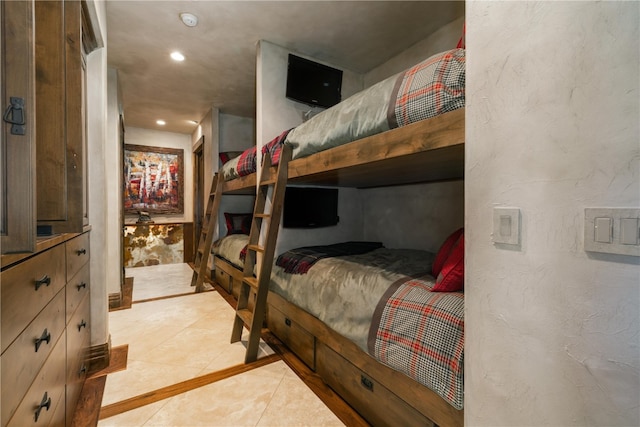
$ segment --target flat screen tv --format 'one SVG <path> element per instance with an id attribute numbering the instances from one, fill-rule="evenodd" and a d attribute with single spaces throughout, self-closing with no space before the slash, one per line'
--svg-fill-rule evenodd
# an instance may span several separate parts
<path id="1" fill-rule="evenodd" d="M 310 187 L 287 187 L 285 193 L 285 197 L 283 209 L 283 227 L 288 228 L 317 228 L 337 225 L 339 220 L 338 213 L 338 189 L 333 189 Z"/>
<path id="2" fill-rule="evenodd" d="M 343 71 L 299 57 L 289 53 L 288 60 L 288 66 L 286 90 L 286 97 L 293 100 L 313 106 L 318 106 L 328 108 L 340 102 L 341 100 L 341 88 Z"/>

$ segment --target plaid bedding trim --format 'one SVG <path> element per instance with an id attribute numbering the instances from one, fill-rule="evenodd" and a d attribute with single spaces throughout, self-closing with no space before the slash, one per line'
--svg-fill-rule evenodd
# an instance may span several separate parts
<path id="1" fill-rule="evenodd" d="M 282 149 L 282 145 L 285 141 L 286 137 L 292 129 L 290 129 L 283 132 L 277 137 L 273 139 L 268 143 L 262 147 L 262 151 L 263 155 L 268 152 L 270 156 L 272 166 L 278 165 Z"/>
<path id="2" fill-rule="evenodd" d="M 256 172 L 257 168 L 256 155 L 257 150 L 255 146 L 244 151 L 239 157 L 237 166 L 237 170 L 238 176 L 245 176 Z"/>
<path id="3" fill-rule="evenodd" d="M 306 274 L 311 267 L 318 261 L 324 258 L 342 256 L 363 254 L 384 246 L 379 242 L 345 242 L 331 245 L 321 246 L 304 247 L 290 250 L 277 257 L 276 264 L 284 269 L 286 273 L 293 274 Z"/>
<path id="4" fill-rule="evenodd" d="M 389 126 L 393 128 L 406 125 L 464 107 L 465 103 L 465 49 L 454 49 L 431 57 L 416 65 L 400 75 L 390 101 L 388 113 Z"/>
<path id="5" fill-rule="evenodd" d="M 369 353 L 379 361 L 405 374 L 431 389 L 457 409 L 463 409 L 463 362 L 464 340 L 464 294 L 459 292 L 431 292 L 435 282 L 430 275 L 414 279 L 408 278 L 402 279 L 393 284 L 382 298 L 375 311 L 369 335 Z"/>

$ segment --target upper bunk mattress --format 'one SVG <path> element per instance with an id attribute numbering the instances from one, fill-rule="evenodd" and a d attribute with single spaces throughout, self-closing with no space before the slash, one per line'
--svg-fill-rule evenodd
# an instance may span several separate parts
<path id="1" fill-rule="evenodd" d="M 465 99 L 465 49 L 454 49 L 431 57 L 405 71 L 390 77 L 352 96 L 333 107 L 326 110 L 290 131 L 285 142 L 293 147 L 292 159 L 300 158 L 363 138 L 464 107 Z"/>
<path id="2" fill-rule="evenodd" d="M 276 165 L 282 142 L 292 146 L 292 158 L 297 159 L 395 128 L 433 117 L 465 106 L 465 49 L 455 49 L 434 55 L 405 71 L 392 76 L 350 97 L 338 104 L 322 112 L 296 127 L 281 134 L 263 147 L 263 152 L 270 151 L 272 163 Z M 225 181 L 255 172 L 256 164 L 256 147 L 252 147 L 236 158 L 226 163 L 220 171 Z"/>

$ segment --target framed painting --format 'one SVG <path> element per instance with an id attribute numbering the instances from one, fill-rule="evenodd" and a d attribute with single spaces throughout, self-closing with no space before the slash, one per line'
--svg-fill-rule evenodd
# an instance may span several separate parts
<path id="1" fill-rule="evenodd" d="M 184 165 L 183 150 L 159 147 L 125 144 L 124 155 L 124 210 L 126 214 L 135 214 L 139 211 L 160 214 L 184 214 L 184 190 L 183 171 Z"/>

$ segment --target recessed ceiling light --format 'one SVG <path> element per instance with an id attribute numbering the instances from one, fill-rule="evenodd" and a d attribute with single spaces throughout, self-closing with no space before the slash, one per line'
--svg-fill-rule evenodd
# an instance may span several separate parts
<path id="1" fill-rule="evenodd" d="M 170 54 L 171 58 L 176 61 L 184 61 L 185 58 L 184 55 L 179 52 L 175 51 Z"/>
<path id="2" fill-rule="evenodd" d="M 189 13 L 181 13 L 179 16 L 182 21 L 186 26 L 190 27 L 194 27 L 196 26 L 198 22 L 198 18 L 193 14 Z"/>
<path id="3" fill-rule="evenodd" d="M 156 122 L 157 124 L 162 126 L 166 124 L 167 123 L 163 120 L 157 120 Z"/>
<path id="4" fill-rule="evenodd" d="M 189 120 L 188 122 L 195 125 L 198 124 L 198 121 L 194 120 Z"/>

